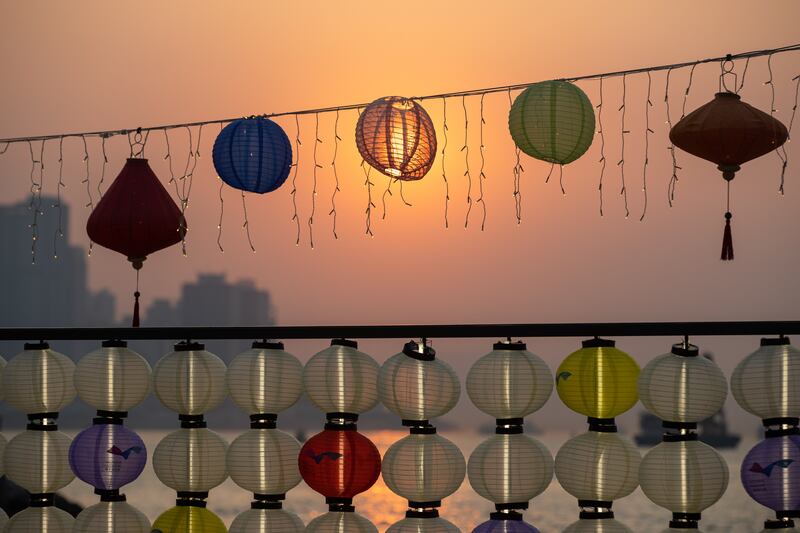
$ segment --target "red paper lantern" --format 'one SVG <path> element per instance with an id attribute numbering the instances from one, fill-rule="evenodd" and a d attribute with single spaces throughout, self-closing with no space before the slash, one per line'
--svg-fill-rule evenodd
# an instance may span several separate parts
<path id="1" fill-rule="evenodd" d="M 381 469 L 381 459 L 379 451 L 371 441 L 357 431 L 349 428 L 345 430 L 326 429 L 309 439 L 301 449 L 298 461 L 301 476 L 310 487 L 330 500 L 350 500 L 356 495 L 369 489 L 378 479 Z"/>
<path id="2" fill-rule="evenodd" d="M 87 223 L 87 234 L 93 242 L 124 255 L 131 262 L 134 269 L 139 270 L 148 255 L 180 242 L 185 234 L 187 227 L 181 211 L 152 170 L 145 158 L 130 158 L 91 214 Z M 136 287 L 133 326 L 138 326 L 138 303 L 139 291 Z"/>
<path id="3" fill-rule="evenodd" d="M 717 164 L 724 178 L 729 184 L 742 164 L 773 151 L 785 143 L 788 137 L 788 130 L 782 123 L 770 115 L 742 101 L 737 94 L 730 92 L 721 92 L 716 94 L 714 100 L 704 105 L 682 118 L 670 131 L 670 140 L 676 146 L 691 154 Z M 729 208 L 725 215 L 726 223 L 723 241 L 722 260 L 734 259 L 730 226 L 731 214 Z"/>

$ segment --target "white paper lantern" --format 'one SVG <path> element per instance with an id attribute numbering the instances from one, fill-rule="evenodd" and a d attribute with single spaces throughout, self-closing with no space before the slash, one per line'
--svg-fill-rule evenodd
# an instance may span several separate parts
<path id="1" fill-rule="evenodd" d="M 78 363 L 75 370 L 74 381 L 78 396 L 89 405 L 98 410 L 117 412 L 126 412 L 142 402 L 150 392 L 151 384 L 151 367 L 144 358 L 133 350 L 128 349 L 125 341 L 104 341 L 100 349 L 85 355 Z"/>
<path id="2" fill-rule="evenodd" d="M 307 530 L 301 519 L 293 513 L 280 509 L 250 509 L 238 515 L 232 523 L 229 529 L 229 533 L 302 533 Z"/>
<path id="3" fill-rule="evenodd" d="M 611 518 L 605 518 L 603 519 L 581 519 L 575 522 L 566 528 L 562 533 L 633 533 L 631 529 L 615 519 Z"/>
<path id="4" fill-rule="evenodd" d="M 478 360 L 471 368 L 468 374 L 466 384 L 468 396 L 478 409 L 498 419 L 522 418 L 540 409 L 547 401 L 553 391 L 553 378 L 550 369 L 540 357 L 526 350 L 525 343 L 495 343 L 493 351 Z"/>
<path id="5" fill-rule="evenodd" d="M 434 502 L 439 501 L 455 492 L 462 483 L 466 468 L 464 457 L 458 447 L 447 439 L 434 433 L 424 434 L 412 433 L 391 445 L 384 456 L 381 469 L 384 481 L 391 491 L 412 502 Z"/>
<path id="6" fill-rule="evenodd" d="M 0 433 L 0 476 L 5 475 L 4 460 L 4 453 L 7 443 L 6 438 Z"/>
<path id="7" fill-rule="evenodd" d="M 727 464 L 720 454 L 711 447 L 697 440 L 662 442 L 649 451 L 642 460 L 639 475 L 641 487 L 647 497 L 656 504 L 673 512 L 684 513 L 700 513 L 720 499 L 727 488 L 729 477 Z"/>
<path id="8" fill-rule="evenodd" d="M 298 485 L 301 479 L 298 466 L 298 457 L 300 450 L 300 444 L 294 437 L 277 429 L 251 429 L 243 433 L 232 442 L 227 451 L 227 465 L 230 476 L 236 484 L 248 491 L 258 494 L 273 495 L 283 494 Z"/>
<path id="9" fill-rule="evenodd" d="M 317 517 L 310 522 L 306 528 L 306 533 L 378 533 L 377 528 L 368 520 L 362 516 L 354 512 L 328 512 Z"/>
<path id="10" fill-rule="evenodd" d="M 701 421 L 712 416 L 722 408 L 727 395 L 727 381 L 719 367 L 711 360 L 700 356 L 696 346 L 674 345 L 672 352 L 657 357 L 650 361 L 641 372 L 638 379 L 639 398 L 647 410 L 666 421 L 691 423 Z"/>
<path id="11" fill-rule="evenodd" d="M 197 343 L 180 343 L 175 346 L 175 350 L 165 356 L 157 363 L 153 373 L 154 389 L 161 403 L 169 409 L 183 415 L 199 415 L 214 408 L 223 401 L 227 392 L 225 383 L 226 365 L 220 358 L 210 352 L 204 350 L 204 345 Z"/>
<path id="12" fill-rule="evenodd" d="M 73 529 L 73 533 L 151 533 L 150 523 L 146 516 L 140 511 L 124 501 L 105 502 L 105 500 L 86 508 L 76 518 Z"/>
<path id="13" fill-rule="evenodd" d="M 1 402 L 4 398 L 4 394 L 3 375 L 5 367 L 7 363 L 5 359 L 1 356 L 0 357 L 0 400 Z M 2 531 L 1 528 L 0 531 Z"/>
<path id="14" fill-rule="evenodd" d="M 537 440 L 521 433 L 516 434 L 500 434 L 490 437 L 481 443 L 471 454 L 468 465 L 468 475 L 471 486 L 478 494 L 492 502 L 502 504 L 527 502 L 543 492 L 549 484 L 553 475 L 553 459 L 546 447 Z"/>
<path id="15" fill-rule="evenodd" d="M 75 520 L 70 514 L 54 506 L 48 506 L 44 507 L 29 507 L 17 513 L 10 518 L 3 532 L 6 533 L 72 533 Z"/>
<path id="16" fill-rule="evenodd" d="M 18 434 L 7 444 L 4 454 L 4 461 L 7 477 L 31 493 L 53 493 L 66 486 L 75 478 L 69 464 L 68 455 L 71 439 L 61 431 L 42 431 L 28 430 Z"/>
<path id="17" fill-rule="evenodd" d="M 284 350 L 282 343 L 254 342 L 251 349 L 237 355 L 228 366 L 226 379 L 231 398 L 242 410 L 250 414 L 269 413 L 276 414 L 292 406 L 299 400 L 303 390 L 302 376 L 303 368 L 298 359 Z"/>
<path id="18" fill-rule="evenodd" d="M 763 419 L 780 418 L 796 418 L 800 416 L 800 350 L 790 345 L 787 337 L 774 339 L 762 339 L 760 348 L 745 358 L 735 369 L 731 377 L 731 389 L 734 397 L 743 409 Z"/>
<path id="19" fill-rule="evenodd" d="M 73 381 L 75 365 L 69 357 L 50 349 L 47 343 L 25 344 L 25 350 L 9 361 L 3 372 L 3 385 L 5 401 L 20 411 L 26 414 L 58 412 L 74 400 L 76 393 Z"/>
<path id="20" fill-rule="evenodd" d="M 360 414 L 373 408 L 378 403 L 377 381 L 378 383 L 379 366 L 370 356 L 357 350 L 357 342 L 341 339 L 334 339 L 331 346 L 315 354 L 306 364 L 303 370 L 303 382 L 305 391 L 312 403 L 325 413 L 349 413 Z"/>
<path id="21" fill-rule="evenodd" d="M 162 438 L 153 454 L 153 468 L 160 482 L 178 492 L 206 492 L 222 483 L 227 478 L 226 461 L 227 444 L 221 436 L 205 428 L 182 428 Z"/>
<path id="22" fill-rule="evenodd" d="M 8 516 L 2 508 L 0 508 L 0 532 L 4 531 L 4 529 L 9 519 Z"/>
<path id="23" fill-rule="evenodd" d="M 455 406 L 459 398 L 461 389 L 457 374 L 446 362 L 435 358 L 435 350 L 412 341 L 406 344 L 403 351 L 389 358 L 380 368 L 378 387 L 380 400 L 386 408 L 404 420 L 428 420 L 445 414 Z"/>
<path id="24" fill-rule="evenodd" d="M 589 431 L 567 441 L 558 452 L 555 459 L 555 474 L 559 482 L 565 490 L 579 500 L 586 500 L 608 502 L 625 497 L 634 491 L 638 484 L 639 466 L 641 458 L 635 446 L 628 440 L 612 432 Z"/>
<path id="25" fill-rule="evenodd" d="M 462 531 L 459 528 L 450 522 L 440 517 L 427 518 L 407 517 L 395 523 L 386 530 L 386 533 L 459 533 Z"/>

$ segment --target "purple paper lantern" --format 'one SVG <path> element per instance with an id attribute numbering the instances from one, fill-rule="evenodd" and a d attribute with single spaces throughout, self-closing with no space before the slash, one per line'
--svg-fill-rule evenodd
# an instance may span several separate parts
<path id="1" fill-rule="evenodd" d="M 504 520 L 492 519 L 481 524 L 474 529 L 471 533 L 541 533 L 538 529 L 527 523 L 521 520 L 508 519 Z"/>
<path id="2" fill-rule="evenodd" d="M 72 442 L 69 452 L 69 462 L 73 471 L 78 478 L 100 490 L 113 491 L 135 480 L 143 471 L 147 458 L 147 451 L 141 438 L 133 431 L 120 424 L 106 423 L 94 425 L 78 434 Z"/>
<path id="3" fill-rule="evenodd" d="M 766 438 L 751 449 L 743 460 L 741 468 L 741 478 L 744 488 L 751 497 L 759 503 L 776 511 L 797 511 L 800 507 L 800 435 L 787 435 L 785 436 Z"/>

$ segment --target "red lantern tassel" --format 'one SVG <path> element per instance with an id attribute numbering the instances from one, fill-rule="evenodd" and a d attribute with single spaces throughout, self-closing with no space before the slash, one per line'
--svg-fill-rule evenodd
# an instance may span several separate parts
<path id="1" fill-rule="evenodd" d="M 138 328 L 140 326 L 139 307 L 139 299 L 140 293 L 138 290 L 134 292 L 135 301 L 134 306 L 132 323 L 132 327 Z"/>
<path id="2" fill-rule="evenodd" d="M 725 224 L 721 256 L 721 260 L 734 260 L 734 253 L 732 239 L 731 222 L 732 214 L 726 211 L 725 216 L 726 221 Z"/>

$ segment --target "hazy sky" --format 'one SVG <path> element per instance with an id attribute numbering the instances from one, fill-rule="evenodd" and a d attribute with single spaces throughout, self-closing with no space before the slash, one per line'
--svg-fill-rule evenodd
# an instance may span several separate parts
<path id="1" fill-rule="evenodd" d="M 246 198 L 256 255 L 250 252 L 243 233 L 241 196 L 224 187 L 223 254 L 218 251 L 219 183 L 211 166 L 210 149 L 219 127 L 204 128 L 189 210 L 188 258 L 176 247 L 151 256 L 141 274 L 145 308 L 155 297 L 176 297 L 181 285 L 201 272 L 226 272 L 230 279 L 251 278 L 272 294 L 282 324 L 323 324 L 797 319 L 800 154 L 790 146 L 785 198 L 778 194 L 780 163 L 774 153 L 746 165 L 732 185 L 735 262 L 719 262 L 724 210 L 724 183 L 712 165 L 679 152 L 680 178 L 674 207 L 667 205 L 668 159 L 664 104 L 665 74 L 653 74 L 647 215 L 641 223 L 646 75 L 627 79 L 625 169 L 631 216 L 627 220 L 620 191 L 621 78 L 605 81 L 603 118 L 606 140 L 605 217 L 598 214 L 599 142 L 579 161 L 563 169 L 567 195 L 562 197 L 557 178 L 544 184 L 549 166 L 524 158 L 522 225 L 516 226 L 512 193 L 513 145 L 507 132 L 508 94 L 493 94 L 484 99 L 487 227 L 481 232 L 481 206 L 475 206 L 465 230 L 464 117 L 460 99 L 447 101 L 448 147 L 445 164 L 450 187 L 449 230 L 443 225 L 444 195 L 440 153 L 429 176 L 404 188 L 412 207 L 402 205 L 395 186 L 383 221 L 384 178 L 374 174 L 373 238 L 364 235 L 367 195 L 353 136 L 356 111 L 340 115 L 338 240 L 333 240 L 330 212 L 334 115 L 319 115 L 318 180 L 313 251 L 309 246 L 315 116 L 300 119 L 302 147 L 296 188 L 302 240 L 297 247 L 289 183 L 270 195 Z M 213 2 L 1 2 L 0 7 L 0 137 L 154 125 L 370 101 L 383 95 L 420 95 L 639 67 L 793 44 L 800 7 L 796 2 L 692 1 L 546 2 Z M 85 243 L 86 198 L 82 140 L 72 137 L 64 142 L 65 199 L 74 207 L 70 240 Z M 97 246 L 89 262 L 91 287 L 112 289 L 121 312 L 127 312 L 134 279 L 126 260 Z M 29 193 L 30 158 L 27 145 L 13 145 L 0 159 L 2 202 L 17 202 Z M 773 57 L 777 117 L 788 123 L 795 92 L 793 77 L 800 73 L 800 53 Z M 742 94 L 744 100 L 769 111 L 770 91 L 766 58 L 750 62 Z M 686 105 L 687 112 L 711 99 L 718 86 L 719 64 L 697 67 Z M 489 341 L 442 343 L 442 354 L 462 372 L 489 346 Z M 700 340 L 716 350 L 727 374 L 757 339 Z M 469 116 L 470 168 L 478 178 L 479 96 L 466 100 Z M 146 154 L 164 183 L 169 178 L 163 132 L 151 133 Z M 105 187 L 118 172 L 129 149 L 124 137 L 109 139 Z M 673 119 L 679 118 L 690 71 L 673 71 L 669 90 Z M 642 361 L 667 349 L 672 339 L 620 342 Z M 169 132 L 174 172 L 181 176 L 188 151 L 188 132 Z M 58 142 L 45 144 L 45 192 L 56 191 Z M 578 344 L 574 339 L 538 343 L 553 366 Z M 90 182 L 95 196 L 102 166 L 99 138 L 89 139 Z M 442 101 L 424 102 L 442 143 Z M 381 361 L 395 349 L 387 343 L 369 344 Z M 304 360 L 322 344 L 300 343 L 296 351 Z M 598 104 L 598 81 L 579 84 Z M 294 119 L 278 120 L 293 140 Z"/>

